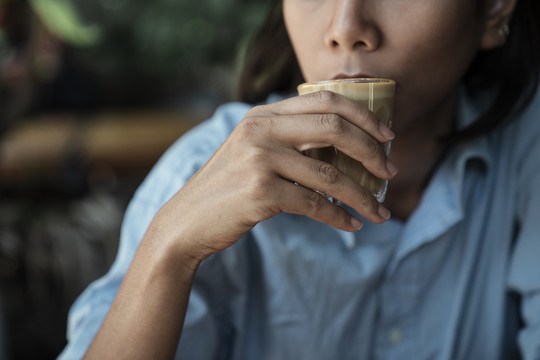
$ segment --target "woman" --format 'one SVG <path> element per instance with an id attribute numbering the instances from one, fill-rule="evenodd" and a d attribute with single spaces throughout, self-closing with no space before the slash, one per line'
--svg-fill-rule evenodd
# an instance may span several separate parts
<path id="1" fill-rule="evenodd" d="M 364 76 L 391 78 L 397 83 L 393 132 L 381 124 L 368 110 L 344 97 L 326 92 L 285 98 L 273 94 L 264 105 L 230 104 L 219 109 L 213 119 L 196 128 L 168 151 L 135 195 L 127 213 L 117 260 L 107 275 L 93 284 L 72 308 L 66 358 L 82 356 L 90 343 L 87 358 L 170 358 L 176 353 L 186 359 L 368 359 L 377 358 L 452 359 L 539 358 L 540 352 L 540 251 L 540 192 L 535 185 L 540 183 L 540 135 L 538 83 L 538 4 L 532 0 L 443 0 L 437 1 L 285 0 L 277 1 L 246 62 L 243 92 L 258 102 L 271 92 L 289 92 L 301 81 Z M 333 145 L 364 163 L 373 174 L 390 181 L 386 202 L 381 205 L 364 189 L 340 172 L 302 154 L 308 148 Z M 393 139 L 392 160 L 385 157 L 378 144 Z M 338 207 L 310 189 L 320 190 L 346 203 Z"/>

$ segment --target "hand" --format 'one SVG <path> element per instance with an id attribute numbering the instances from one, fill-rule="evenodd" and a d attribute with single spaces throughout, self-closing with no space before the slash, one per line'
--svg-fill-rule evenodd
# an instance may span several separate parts
<path id="1" fill-rule="evenodd" d="M 391 214 L 376 201 L 370 192 L 333 166 L 303 155 L 304 150 L 319 147 L 334 146 L 359 161 L 376 176 L 383 179 L 391 179 L 397 171 L 379 145 L 393 138 L 393 133 L 381 123 L 368 109 L 345 97 L 328 91 L 323 91 L 293 98 L 267 105 L 255 107 L 248 112 L 242 121 L 213 156 L 162 209 L 155 218 L 151 229 L 180 244 L 194 256 L 202 258 L 231 245 L 259 222 L 284 212 L 304 215 L 346 231 L 357 231 L 361 226 L 361 222 L 353 217 L 342 208 L 330 202 L 323 196 L 310 189 L 317 189 L 335 198 L 341 199 L 366 218 L 376 223 L 384 222 Z"/>

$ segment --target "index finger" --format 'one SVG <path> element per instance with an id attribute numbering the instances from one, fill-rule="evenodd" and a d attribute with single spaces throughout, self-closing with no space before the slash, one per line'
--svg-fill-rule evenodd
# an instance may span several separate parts
<path id="1" fill-rule="evenodd" d="M 347 97 L 331 91 L 325 90 L 290 98 L 276 103 L 269 104 L 268 108 L 274 115 L 289 115 L 302 113 L 309 114 L 318 114 L 323 113 L 336 114 L 359 127 L 378 141 L 383 143 L 393 139 L 395 135 L 385 124 L 380 121 L 375 114 L 366 107 Z"/>

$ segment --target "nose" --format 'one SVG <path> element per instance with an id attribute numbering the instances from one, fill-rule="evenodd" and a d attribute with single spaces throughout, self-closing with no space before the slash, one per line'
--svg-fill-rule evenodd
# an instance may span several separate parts
<path id="1" fill-rule="evenodd" d="M 332 10 L 332 17 L 325 35 L 325 43 L 329 48 L 337 50 L 339 49 L 348 51 L 352 51 L 360 48 L 366 51 L 372 51 L 378 48 L 380 44 L 381 38 L 379 31 L 375 25 L 374 20 L 369 14 L 369 1 L 361 0 L 333 0 L 334 4 Z"/>

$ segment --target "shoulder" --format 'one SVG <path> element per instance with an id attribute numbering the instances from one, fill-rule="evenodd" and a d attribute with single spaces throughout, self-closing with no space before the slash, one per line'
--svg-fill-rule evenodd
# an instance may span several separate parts
<path id="1" fill-rule="evenodd" d="M 507 122 L 483 137 L 487 142 L 492 159 L 498 166 L 507 168 L 507 172 L 512 172 L 514 176 L 523 177 L 527 177 L 531 171 L 539 172 L 540 168 L 538 159 L 540 159 L 540 143 L 538 140 L 540 137 L 540 91 L 537 90 L 532 100 L 526 108 L 512 117 Z M 482 108 L 482 100 L 479 104 L 469 102 L 467 105 L 469 113 L 481 112 Z"/>
<path id="2" fill-rule="evenodd" d="M 529 178 L 533 173 L 540 174 L 540 105 L 540 92 L 538 89 L 532 101 L 529 105 L 522 113 L 518 114 L 516 119 L 509 125 L 505 135 L 506 139 L 505 143 L 512 145 L 507 147 L 507 151 L 511 151 L 511 155 L 516 166 L 516 171 L 524 178 Z"/>
<path id="3" fill-rule="evenodd" d="M 516 218 L 517 224 L 516 239 L 509 269 L 509 286 L 523 295 L 536 294 L 536 302 L 540 301 L 537 294 L 540 290 L 540 277 L 530 275 L 540 272 L 540 264 L 537 257 L 540 250 L 540 226 L 538 210 L 540 206 L 540 164 L 540 91 L 537 91 L 535 97 L 530 105 L 510 127 L 511 133 L 509 137 L 514 145 L 512 159 L 515 163 L 516 175 Z"/>
<path id="4" fill-rule="evenodd" d="M 515 122 L 515 134 L 520 137 L 517 139 L 517 144 L 521 145 L 520 150 L 526 152 L 530 150 L 529 146 L 535 143 L 538 143 L 538 139 L 540 136 L 540 89 L 537 89 L 536 93 L 530 104 L 523 112 L 519 114 Z"/>

